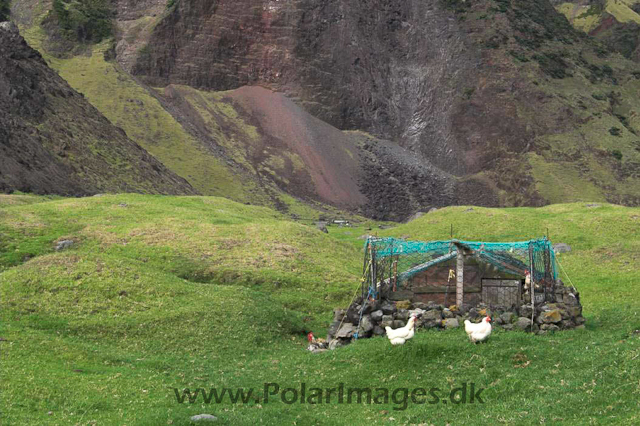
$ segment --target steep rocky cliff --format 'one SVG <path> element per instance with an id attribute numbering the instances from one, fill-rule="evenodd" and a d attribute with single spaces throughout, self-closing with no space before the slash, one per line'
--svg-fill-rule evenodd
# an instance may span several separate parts
<path id="1" fill-rule="evenodd" d="M 437 3 L 398 0 L 385 2 L 239 0 L 230 2 L 192 0 L 176 2 L 176 6 L 156 26 L 148 45 L 142 49 L 133 70 L 135 74 L 147 76 L 146 81 L 153 85 L 175 83 L 216 90 L 227 90 L 250 84 L 265 84 L 289 94 L 313 115 L 341 129 L 364 129 L 384 138 L 402 141 L 402 146 L 428 154 L 430 160 L 452 172 L 465 172 L 467 167 L 457 154 L 463 152 L 453 133 L 452 117 L 457 93 L 472 76 L 471 72 L 480 62 L 479 53 L 465 47 L 464 37 L 451 13 L 440 8 Z"/>
<path id="2" fill-rule="evenodd" d="M 0 23 L 0 193 L 15 190 L 44 194 L 83 195 L 99 192 L 134 192 L 180 194 L 196 193 L 187 182 L 177 176 L 127 137 L 123 131 L 113 125 L 51 69 L 46 64 L 39 53 L 28 46 L 13 23 Z"/>
<path id="3" fill-rule="evenodd" d="M 634 92 L 638 66 L 612 55 L 573 28 L 548 0 L 481 0 L 475 1 L 361 0 L 357 1 L 265 0 L 211 1 L 181 0 L 161 16 L 137 57 L 130 69 L 153 86 L 178 83 L 211 90 L 226 90 L 257 83 L 284 92 L 313 115 L 343 130 L 361 129 L 394 142 L 414 153 L 419 159 L 461 179 L 456 200 L 465 203 L 476 191 L 464 188 L 483 188 L 485 203 L 536 205 L 580 198 L 580 194 L 630 204 L 640 203 L 636 167 L 640 159 L 635 148 L 636 103 L 629 94 Z M 597 98 L 618 92 L 625 111 L 612 111 L 618 106 L 604 105 Z"/>

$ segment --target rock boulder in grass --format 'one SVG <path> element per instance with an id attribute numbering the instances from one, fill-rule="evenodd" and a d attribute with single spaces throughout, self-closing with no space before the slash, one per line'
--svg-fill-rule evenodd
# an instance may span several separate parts
<path id="1" fill-rule="evenodd" d="M 56 251 L 60 251 L 65 250 L 73 246 L 74 245 L 74 241 L 70 240 L 63 240 L 58 243 L 55 249 Z"/>
<path id="2" fill-rule="evenodd" d="M 423 314 L 422 319 L 425 322 L 430 322 L 435 321 L 433 322 L 438 322 L 442 319 L 442 315 L 441 311 L 436 309 L 433 309 L 428 311 Z"/>
<path id="3" fill-rule="evenodd" d="M 560 328 L 563 329 L 571 329 L 575 327 L 575 323 L 571 320 L 562 320 L 560 324 Z"/>
<path id="4" fill-rule="evenodd" d="M 316 224 L 316 228 L 322 232 L 326 233 L 330 233 L 329 232 L 327 228 L 327 223 L 325 222 L 317 222 Z"/>
<path id="5" fill-rule="evenodd" d="M 197 415 L 195 415 L 190 418 L 191 422 L 202 423 L 214 422 L 218 420 L 217 417 L 209 414 L 201 414 Z"/>
<path id="6" fill-rule="evenodd" d="M 346 315 L 346 319 L 344 320 L 353 323 L 357 323 L 359 320 L 360 316 L 361 306 L 359 305 L 352 306 L 347 310 Z"/>
<path id="7" fill-rule="evenodd" d="M 447 318 L 454 318 L 455 316 L 454 312 L 453 312 L 448 308 L 444 308 L 442 312 L 444 317 Z"/>
<path id="8" fill-rule="evenodd" d="M 423 212 L 419 211 L 412 215 L 407 221 L 407 223 L 415 220 L 425 215 L 425 212 Z"/>
<path id="9" fill-rule="evenodd" d="M 382 318 L 382 322 L 392 322 L 394 319 L 393 315 L 383 315 Z"/>
<path id="10" fill-rule="evenodd" d="M 333 321 L 330 326 L 327 335 L 327 339 L 330 340 L 334 337 L 335 337 L 337 333 L 340 326 L 341 321 Z"/>
<path id="11" fill-rule="evenodd" d="M 571 252 L 571 246 L 567 244 L 563 243 L 556 243 L 552 245 L 553 249 L 556 254 L 561 253 Z"/>

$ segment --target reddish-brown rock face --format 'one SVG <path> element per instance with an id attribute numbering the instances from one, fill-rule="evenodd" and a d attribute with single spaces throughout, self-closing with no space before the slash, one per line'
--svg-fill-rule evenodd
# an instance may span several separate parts
<path id="1" fill-rule="evenodd" d="M 451 172 L 465 172 L 469 167 L 456 153 L 459 149 L 452 127 L 451 117 L 455 106 L 455 93 L 461 82 L 471 78 L 471 71 L 480 59 L 467 50 L 455 20 L 449 12 L 441 11 L 435 2 L 396 0 L 384 2 L 375 1 L 245 0 L 226 1 L 187 0 L 177 2 L 175 9 L 157 25 L 147 47 L 142 49 L 133 70 L 135 74 L 144 75 L 150 84 L 161 85 L 177 83 L 216 90 L 228 90 L 250 84 L 262 84 L 286 92 L 315 116 L 341 129 L 365 129 L 385 138 L 397 140 L 404 146 L 417 152 L 427 154 L 430 160 Z"/>
<path id="2" fill-rule="evenodd" d="M 419 172 L 407 172 L 414 162 L 388 157 L 388 198 L 377 200 L 383 177 L 368 169 L 361 190 L 368 197 L 367 206 L 381 215 L 410 198 L 412 205 L 426 206 L 453 203 L 494 205 L 505 201 L 511 205 L 540 205 L 545 199 L 540 196 L 528 154 L 534 152 L 552 163 L 556 159 L 545 136 L 589 132 L 581 127 L 587 119 L 585 110 L 600 114 L 588 96 L 554 82 L 567 78 L 586 76 L 597 83 L 600 65 L 594 65 L 599 54 L 593 45 L 571 27 L 568 21 L 554 10 L 549 0 L 498 1 L 352 0 L 178 0 L 172 8 L 164 10 L 142 38 L 129 38 L 146 42 L 118 57 L 125 67 L 151 85 L 181 84 L 212 90 L 228 90 L 256 84 L 281 92 L 314 116 L 341 130 L 362 130 L 402 146 L 420 163 Z M 592 138 L 589 150 L 580 151 L 585 165 L 598 155 L 598 140 Z M 375 164 L 377 152 L 367 151 L 363 155 Z M 603 194 L 614 198 L 611 188 L 602 183 Z M 605 90 L 586 86 L 585 93 Z M 591 172 L 581 167 L 579 173 L 586 177 Z M 133 0 L 120 0 L 119 8 Z M 425 197 L 419 192 L 430 187 Z"/>

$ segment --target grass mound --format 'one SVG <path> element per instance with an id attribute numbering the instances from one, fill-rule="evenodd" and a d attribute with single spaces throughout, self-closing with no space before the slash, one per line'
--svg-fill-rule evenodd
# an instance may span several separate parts
<path id="1" fill-rule="evenodd" d="M 238 348 L 248 345 L 260 347 L 283 335 L 302 332 L 301 323 L 294 327 L 295 318 L 265 294 L 238 287 L 199 284 L 186 281 L 130 260 L 103 256 L 83 256 L 59 253 L 40 257 L 3 274 L 0 295 L 8 309 L 5 313 L 13 320 L 18 320 L 30 327 L 52 331 L 65 336 L 80 336 L 85 340 L 107 342 L 129 350 L 153 351 L 162 349 L 164 353 L 208 353 L 212 344 L 221 349 Z M 153 338 L 167 335 L 168 341 Z"/>
<path id="2" fill-rule="evenodd" d="M 12 208 L 10 215 L 0 216 L 0 233 L 3 237 L 0 267 L 17 265 L 36 256 L 53 252 L 56 241 L 67 239 L 75 240 L 74 253 L 98 253 L 116 258 L 136 260 L 147 266 L 188 280 L 202 283 L 215 282 L 247 286 L 272 292 L 275 298 L 286 306 L 302 312 L 326 313 L 326 303 L 345 302 L 357 277 L 360 262 L 355 245 L 336 240 L 312 227 L 288 221 L 278 213 L 263 207 L 248 206 L 224 199 L 211 197 L 160 197 L 133 195 L 107 196 L 82 199 L 69 199 Z M 320 291 L 322 298 L 307 292 Z"/>

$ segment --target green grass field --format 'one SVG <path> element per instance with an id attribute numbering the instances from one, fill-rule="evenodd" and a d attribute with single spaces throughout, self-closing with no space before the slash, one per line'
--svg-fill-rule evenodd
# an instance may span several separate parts
<path id="1" fill-rule="evenodd" d="M 305 330 L 324 335 L 335 307 L 345 307 L 358 285 L 365 223 L 353 228 L 330 227 L 328 235 L 271 210 L 213 197 L 175 197 L 123 195 L 68 199 L 16 195 L 0 197 L 0 423 L 4 425 L 55 424 L 94 425 L 187 425 L 191 416 L 207 412 L 218 417 L 216 424 L 242 425 L 249 424 L 437 424 L 639 424 L 640 415 L 640 299 L 637 295 L 640 258 L 640 209 L 603 204 L 592 209 L 581 203 L 533 208 L 496 209 L 453 207 L 436 211 L 410 223 L 382 231 L 373 224 L 373 233 L 420 239 L 447 239 L 453 223 L 456 238 L 507 241 L 542 236 L 548 231 L 552 241 L 569 243 L 574 250 L 558 257 L 581 294 L 587 329 L 537 336 L 520 332 L 495 332 L 488 344 L 472 346 L 462 330 L 421 331 L 404 346 L 392 347 L 385 338 L 363 340 L 331 352 L 312 354 L 306 351 Z M 391 399 L 338 405 L 335 394 L 330 403 L 313 398 L 287 405 L 275 394 L 266 401 L 204 403 L 200 395 L 194 403 L 178 403 L 173 389 L 254 388 L 254 395 L 262 396 L 265 383 L 276 383 L 282 388 L 337 388 L 379 388 L 388 388 Z M 483 403 L 452 404 L 447 395 L 467 382 L 482 389 Z M 428 394 L 426 405 L 411 401 L 410 391 L 416 388 L 437 388 L 438 402 Z M 56 253 L 56 242 L 66 239 L 76 241 L 72 248 Z"/>

